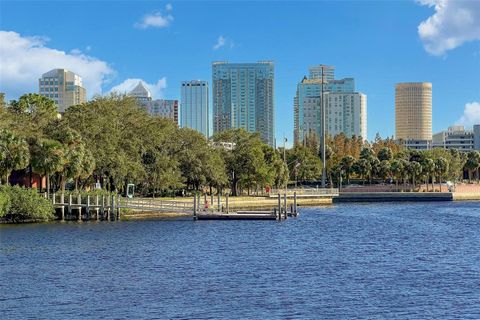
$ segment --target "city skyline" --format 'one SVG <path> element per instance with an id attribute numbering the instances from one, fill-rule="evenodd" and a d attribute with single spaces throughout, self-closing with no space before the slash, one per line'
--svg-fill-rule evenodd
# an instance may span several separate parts
<path id="1" fill-rule="evenodd" d="M 368 95 L 368 139 L 372 140 L 378 131 L 383 137 L 394 135 L 395 105 L 394 92 L 396 82 L 431 82 L 434 88 L 433 101 L 433 132 L 438 132 L 454 124 L 461 124 L 469 127 L 480 119 L 480 86 L 476 75 L 480 72 L 480 46 L 475 35 L 466 37 L 455 35 L 451 25 L 451 16 L 461 9 L 478 17 L 480 6 L 474 2 L 461 2 L 443 8 L 423 5 L 415 1 L 393 2 L 341 3 L 318 2 L 247 3 L 228 3 L 160 2 L 119 3 L 112 7 L 105 3 L 57 3 L 2 2 L 1 43 L 0 91 L 5 92 L 9 100 L 27 92 L 37 92 L 34 85 L 42 73 L 55 68 L 65 68 L 82 76 L 89 98 L 98 93 L 106 93 L 112 90 L 129 91 L 142 79 L 156 99 L 180 99 L 180 82 L 189 79 L 211 80 L 211 65 L 212 61 L 249 62 L 268 59 L 275 61 L 275 97 L 276 139 L 281 142 L 284 135 L 293 143 L 293 101 L 297 84 L 309 66 L 323 63 L 336 66 L 339 78 L 355 77 L 358 91 Z M 75 10 L 79 21 L 91 21 L 90 25 L 82 24 L 70 25 L 68 33 L 43 22 L 54 16 L 59 24 L 68 22 L 69 18 L 59 14 L 65 10 Z M 326 27 L 318 33 L 315 22 L 324 10 L 330 13 L 323 17 Z M 257 25 L 238 25 L 245 13 L 256 19 Z M 107 22 L 116 25 L 111 29 L 100 19 L 108 10 L 113 12 Z M 443 12 L 443 17 L 434 25 L 428 19 Z M 447 36 L 456 40 L 455 45 L 445 46 L 443 41 Z M 436 36 L 428 36 L 428 26 L 438 31 Z M 238 15 L 222 16 L 231 10 L 237 11 Z M 192 33 L 202 24 L 202 33 Z M 270 19 L 259 19 L 268 12 Z M 22 75 L 18 70 L 27 70 Z"/>

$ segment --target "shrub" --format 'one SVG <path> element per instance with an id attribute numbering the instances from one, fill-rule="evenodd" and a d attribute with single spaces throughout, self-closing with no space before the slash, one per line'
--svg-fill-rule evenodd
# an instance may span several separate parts
<path id="1" fill-rule="evenodd" d="M 10 208 L 10 197 L 8 193 L 6 192 L 2 192 L 0 189 L 0 218 L 3 218 L 8 212 Z M 3 191 L 3 188 L 2 189 Z"/>
<path id="2" fill-rule="evenodd" d="M 9 198 L 9 205 L 4 207 L 7 208 L 3 217 L 6 221 L 16 222 L 37 221 L 47 221 L 55 218 L 53 205 L 49 200 L 40 195 L 33 189 L 28 189 L 15 186 L 12 187 L 8 186 L 4 186 L 0 188 L 0 194 Z"/>

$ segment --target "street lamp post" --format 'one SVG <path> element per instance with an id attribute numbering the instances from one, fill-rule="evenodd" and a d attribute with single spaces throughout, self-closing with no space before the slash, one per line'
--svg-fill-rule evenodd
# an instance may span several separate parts
<path id="1" fill-rule="evenodd" d="M 283 150 L 284 162 L 287 167 L 288 170 L 288 165 L 286 159 L 286 146 L 287 138 L 284 137 Z M 287 194 L 288 180 L 287 181 L 287 182 L 285 186 L 285 195 Z"/>
<path id="2" fill-rule="evenodd" d="M 321 92 L 321 100 L 322 122 L 322 136 L 321 140 L 322 160 L 322 178 L 321 182 L 322 188 L 326 188 L 326 164 L 325 147 L 325 143 L 326 139 L 325 138 L 326 130 L 325 126 L 326 122 L 325 118 L 326 116 L 325 108 L 324 93 L 324 83 L 325 66 L 322 65 L 321 68 L 322 75 Z"/>

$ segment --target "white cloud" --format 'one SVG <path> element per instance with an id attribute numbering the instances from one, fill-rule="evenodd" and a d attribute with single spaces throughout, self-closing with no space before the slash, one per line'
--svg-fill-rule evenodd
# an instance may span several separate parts
<path id="1" fill-rule="evenodd" d="M 111 88 L 109 92 L 114 92 L 122 94 L 131 92 L 137 85 L 141 80 L 145 86 L 150 92 L 153 98 L 156 99 L 162 98 L 164 89 L 167 87 L 166 78 L 167 77 L 163 77 L 155 83 L 151 84 L 139 78 L 129 78 L 125 80 L 120 84 Z"/>
<path id="2" fill-rule="evenodd" d="M 137 28 L 141 29 L 145 29 L 150 27 L 161 28 L 168 27 L 174 19 L 172 15 L 170 14 L 164 15 L 163 16 L 161 12 L 154 12 L 156 13 L 145 15 L 142 19 L 142 20 L 134 25 Z M 167 4 L 167 11 L 171 11 L 171 4 L 170 6 L 170 10 Z"/>
<path id="3" fill-rule="evenodd" d="M 220 35 L 217 40 L 216 44 L 213 46 L 213 50 L 217 50 L 225 45 L 226 41 L 226 38 L 221 35 Z"/>
<path id="4" fill-rule="evenodd" d="M 213 45 L 212 49 L 215 50 L 217 50 L 227 45 L 227 43 L 229 47 L 232 48 L 236 45 L 235 44 L 231 39 L 227 38 L 222 35 L 221 35 L 217 38 L 217 42 Z"/>
<path id="5" fill-rule="evenodd" d="M 474 0 L 416 0 L 422 5 L 434 7 L 435 13 L 418 26 L 418 32 L 426 51 L 433 55 L 442 55 L 447 51 L 455 48 L 468 41 L 480 40 L 480 1 Z"/>
<path id="6" fill-rule="evenodd" d="M 79 49 L 74 49 L 70 53 L 52 48 L 46 46 L 48 39 L 44 37 L 26 37 L 11 31 L 0 31 L 0 92 L 5 92 L 8 99 L 14 99 L 25 93 L 38 92 L 38 80 L 42 74 L 56 68 L 65 68 L 80 75 L 83 79 L 83 83 L 86 88 L 89 97 L 102 93 L 102 86 L 114 75 L 114 71 L 106 62 L 84 54 Z"/>
<path id="7" fill-rule="evenodd" d="M 172 11 L 173 9 L 173 7 L 171 3 L 167 3 L 165 7 L 166 10 L 168 11 Z"/>
<path id="8" fill-rule="evenodd" d="M 462 125 L 466 127 L 471 127 L 476 124 L 480 124 L 480 102 L 473 102 L 465 104 L 464 112 L 462 116 L 457 122 L 457 124 Z"/>

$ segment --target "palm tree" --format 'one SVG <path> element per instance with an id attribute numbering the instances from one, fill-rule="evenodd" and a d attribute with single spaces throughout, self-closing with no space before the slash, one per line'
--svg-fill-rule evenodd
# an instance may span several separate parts
<path id="1" fill-rule="evenodd" d="M 382 160 L 378 166 L 377 167 L 377 174 L 382 180 L 386 180 L 391 174 L 391 165 L 389 161 L 387 160 Z"/>
<path id="2" fill-rule="evenodd" d="M 62 144 L 55 140 L 45 139 L 38 139 L 32 147 L 32 160 L 31 160 L 33 169 L 40 174 L 42 174 L 46 177 L 47 181 L 47 193 L 49 196 L 50 188 L 50 176 L 55 173 L 63 171 L 65 162 L 65 153 L 64 148 Z"/>
<path id="3" fill-rule="evenodd" d="M 390 169 L 392 174 L 395 179 L 395 183 L 398 188 L 398 182 L 403 172 L 403 162 L 400 160 L 396 159 L 392 161 L 390 165 Z"/>
<path id="4" fill-rule="evenodd" d="M 469 182 L 471 182 L 471 178 L 474 171 L 478 170 L 480 166 L 480 153 L 476 151 L 470 151 L 467 156 L 467 160 L 464 167 L 468 170 Z"/>
<path id="5" fill-rule="evenodd" d="M 363 185 L 365 182 L 365 177 L 368 177 L 371 172 L 372 168 L 370 162 L 366 159 L 362 159 L 364 158 L 357 160 L 354 164 L 354 169 L 356 173 L 360 176 L 363 182 Z"/>
<path id="6" fill-rule="evenodd" d="M 422 167 L 420 163 L 416 161 L 412 161 L 409 163 L 408 170 L 408 171 L 412 179 L 413 187 L 414 189 L 416 185 L 416 177 L 421 174 L 422 170 Z"/>
<path id="7" fill-rule="evenodd" d="M 435 174 L 439 177 L 439 181 L 440 191 L 441 193 L 442 189 L 441 184 L 443 179 L 442 179 L 444 175 L 448 172 L 449 167 L 449 163 L 448 162 L 445 158 L 441 157 L 435 160 Z"/>
<path id="8" fill-rule="evenodd" d="M 356 161 L 354 157 L 350 156 L 346 156 L 341 159 L 340 163 L 341 171 L 342 169 L 345 173 L 347 181 L 347 184 L 350 184 L 350 174 L 353 173 L 353 168 L 355 161 Z"/>
<path id="9" fill-rule="evenodd" d="M 393 154 L 391 148 L 387 147 L 383 147 L 383 148 L 379 150 L 377 156 L 380 161 L 384 161 L 385 160 L 389 161 L 393 158 Z"/>
<path id="10" fill-rule="evenodd" d="M 2 130 L 0 133 L 0 182 L 2 177 L 5 177 L 7 185 L 9 182 L 9 176 L 13 170 L 18 170 L 26 168 L 28 165 L 30 157 L 28 145 L 24 139 L 17 136 L 8 130 Z"/>
<path id="11" fill-rule="evenodd" d="M 435 171 L 435 163 L 432 159 L 428 158 L 427 158 L 423 160 L 422 164 L 422 168 L 424 175 L 425 173 L 426 180 L 426 184 L 427 190 L 428 192 L 428 184 L 431 176 L 432 178 L 432 191 L 433 189 L 433 175 Z"/>

